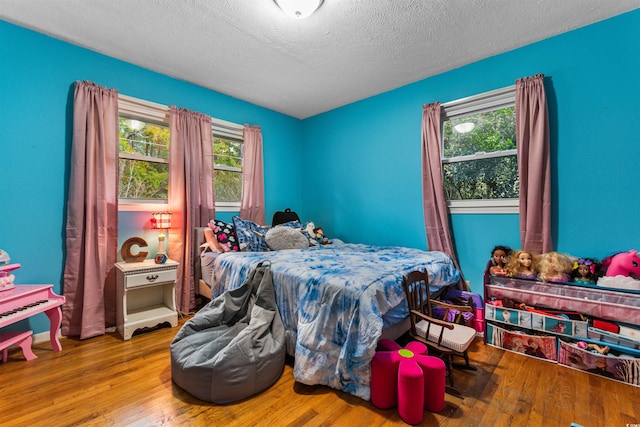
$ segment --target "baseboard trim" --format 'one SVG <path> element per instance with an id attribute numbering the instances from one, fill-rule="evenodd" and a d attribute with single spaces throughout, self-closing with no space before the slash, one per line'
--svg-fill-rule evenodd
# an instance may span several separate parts
<path id="1" fill-rule="evenodd" d="M 39 344 L 45 342 L 50 342 L 50 333 L 47 329 L 47 331 L 39 333 L 33 335 L 33 344 Z M 61 332 L 61 330 L 58 330 L 58 335 L 57 333 L 58 338 L 62 337 Z"/>

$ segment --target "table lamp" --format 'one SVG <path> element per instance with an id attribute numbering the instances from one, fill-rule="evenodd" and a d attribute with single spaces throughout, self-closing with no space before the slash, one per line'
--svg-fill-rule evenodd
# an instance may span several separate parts
<path id="1" fill-rule="evenodd" d="M 164 230 L 171 227 L 171 212 L 157 212 L 152 214 L 153 216 L 151 221 L 153 229 L 159 229 L 158 242 L 158 246 L 157 257 L 163 255 L 166 257 L 165 241 L 165 237 Z"/>

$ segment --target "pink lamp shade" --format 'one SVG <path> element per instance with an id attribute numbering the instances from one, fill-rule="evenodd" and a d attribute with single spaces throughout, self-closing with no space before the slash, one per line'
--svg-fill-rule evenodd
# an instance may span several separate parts
<path id="1" fill-rule="evenodd" d="M 152 213 L 153 217 L 151 221 L 153 229 L 161 229 L 159 230 L 168 229 L 171 227 L 171 217 L 172 213 L 168 212 L 158 212 L 153 214 Z"/>
<path id="2" fill-rule="evenodd" d="M 159 230 L 158 241 L 158 251 L 156 257 L 156 263 L 164 263 L 166 260 L 165 237 L 164 230 L 171 227 L 171 212 L 158 212 L 152 214 L 153 218 L 151 219 L 152 227 Z"/>

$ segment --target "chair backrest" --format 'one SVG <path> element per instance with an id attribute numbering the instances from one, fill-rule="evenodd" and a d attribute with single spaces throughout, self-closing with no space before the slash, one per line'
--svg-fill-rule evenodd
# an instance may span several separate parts
<path id="1" fill-rule="evenodd" d="M 409 315 L 412 333 L 415 333 L 416 315 L 412 314 L 412 311 L 417 311 L 431 316 L 431 306 L 429 302 L 428 272 L 416 270 L 411 272 L 404 276 L 403 280 L 403 284 L 409 310 Z"/>

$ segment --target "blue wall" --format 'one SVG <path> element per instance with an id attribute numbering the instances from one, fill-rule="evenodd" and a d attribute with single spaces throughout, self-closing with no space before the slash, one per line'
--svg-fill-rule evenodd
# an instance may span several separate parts
<path id="1" fill-rule="evenodd" d="M 16 283 L 53 283 L 55 293 L 60 294 L 64 265 L 66 201 L 72 128 L 73 85 L 76 80 L 89 80 L 110 88 L 116 88 L 123 94 L 166 105 L 175 105 L 208 114 L 217 118 L 241 124 L 261 125 L 263 134 L 265 173 L 266 209 L 268 213 L 289 206 L 296 209 L 301 203 L 301 145 L 302 121 L 175 79 L 0 21 L 0 127 L 2 207 L 0 211 L 0 247 L 10 254 L 13 262 L 20 263 L 23 267 L 16 271 Z M 119 217 L 120 242 L 131 236 L 142 236 L 149 242 L 151 254 L 157 245 L 156 233 L 149 229 L 149 213 L 121 213 Z M 37 333 L 48 329 L 48 321 L 42 313 L 30 320 L 30 327 Z M 230 213 L 221 213 L 221 219 L 230 219 Z M 15 328 L 27 328 L 24 324 Z"/>
<path id="2" fill-rule="evenodd" d="M 640 94 L 638 46 L 640 35 L 640 11 L 636 11 L 462 67 L 302 121 L 83 49 L 0 21 L 0 141 L 3 157 L 0 179 L 4 204 L 0 212 L 0 247 L 10 253 L 13 261 L 23 265 L 16 275 L 20 283 L 53 283 L 55 291 L 60 294 L 64 262 L 64 231 L 71 137 L 73 81 L 89 80 L 144 100 L 188 108 L 228 121 L 261 125 L 263 131 L 267 222 L 273 211 L 289 206 L 324 228 L 327 235 L 355 242 L 404 245 L 426 249 L 421 197 L 420 126 L 423 103 L 446 102 L 513 84 L 517 78 L 545 73 L 551 118 L 554 239 L 557 249 L 574 255 L 603 257 L 615 251 L 640 248 L 638 178 L 640 111 L 636 104 Z M 475 291 L 481 292 L 481 273 L 495 243 L 519 246 L 518 215 L 452 215 L 452 225 L 463 272 Z M 154 245 L 155 233 L 148 229 L 148 213 L 120 214 L 120 240 L 140 234 Z M 45 331 L 49 325 L 42 314 L 29 325 L 36 332 Z M 231 214 L 219 215 L 228 220 Z"/>
<path id="3" fill-rule="evenodd" d="M 421 193 L 420 141 L 422 106 L 435 101 L 446 102 L 514 84 L 517 78 L 545 73 L 551 126 L 553 224 L 555 245 L 558 250 L 578 256 L 604 257 L 616 251 L 640 248 L 639 197 L 640 132 L 640 91 L 638 43 L 640 39 L 640 11 L 636 11 L 471 64 L 305 120 L 304 125 L 305 152 L 316 153 L 321 162 L 304 179 L 303 203 L 309 214 L 323 224 L 327 236 L 378 244 L 396 244 L 426 248 Z M 451 221 L 463 273 L 476 292 L 482 292 L 482 273 L 494 244 L 504 244 L 519 248 L 519 215 L 455 214 Z"/>

